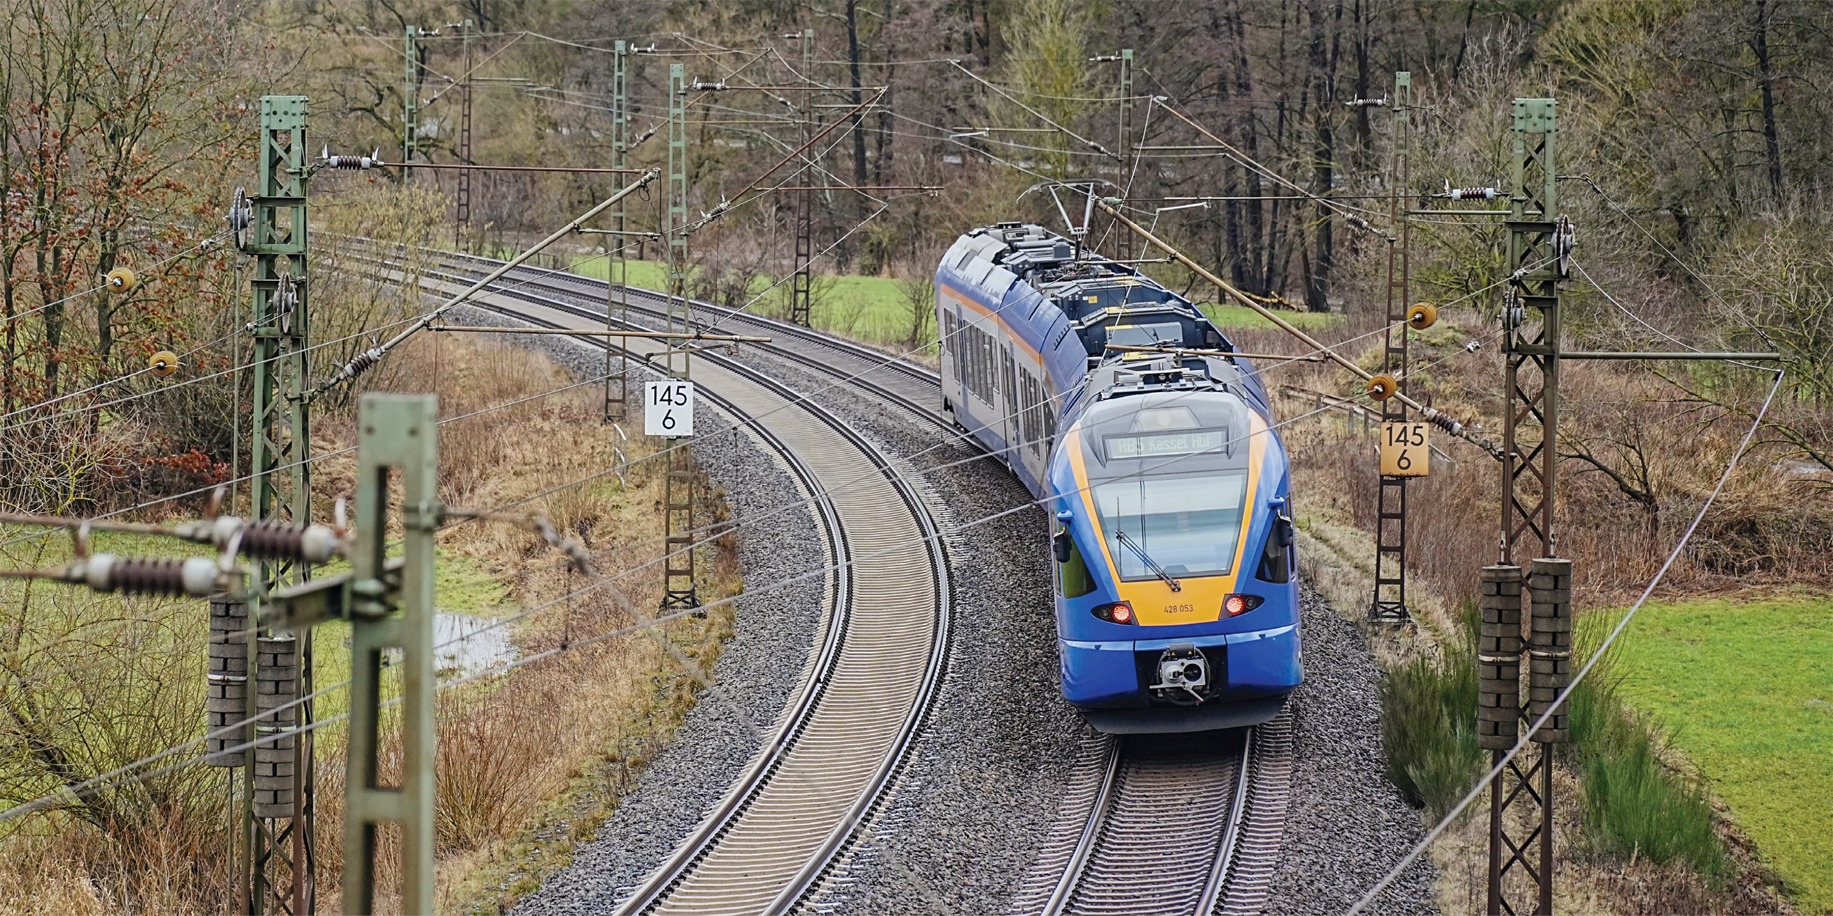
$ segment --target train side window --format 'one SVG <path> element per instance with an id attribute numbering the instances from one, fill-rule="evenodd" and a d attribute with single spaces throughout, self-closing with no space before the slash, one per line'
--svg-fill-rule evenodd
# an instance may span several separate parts
<path id="1" fill-rule="evenodd" d="M 974 395 L 984 400 L 983 375 L 983 334 L 976 325 L 972 330 L 969 341 L 971 364 L 971 373 L 969 386 Z"/>
<path id="2" fill-rule="evenodd" d="M 1274 584 L 1286 584 L 1291 580 L 1291 549 L 1294 539 L 1290 518 L 1276 514 L 1266 540 L 1255 578 Z"/>
<path id="3" fill-rule="evenodd" d="M 994 401 L 992 390 L 993 368 L 993 336 L 982 330 L 978 335 L 978 368 L 979 372 L 978 385 L 981 399 L 990 404 Z"/>
<path id="4" fill-rule="evenodd" d="M 1032 451 L 1043 455 L 1043 391 L 1043 385 L 1038 384 L 1036 377 L 1025 376 L 1026 398 L 1026 405 L 1031 413 L 1026 415 L 1026 420 L 1030 421 L 1030 433 L 1025 437 L 1032 441 Z"/>
<path id="5" fill-rule="evenodd" d="M 963 353 L 967 376 L 965 382 L 966 386 L 971 393 L 978 395 L 979 390 L 978 378 L 979 348 L 979 330 L 971 323 L 964 326 Z"/>
<path id="6" fill-rule="evenodd" d="M 1092 575 L 1074 538 L 1065 532 L 1059 535 L 1067 545 L 1067 559 L 1057 564 L 1056 586 L 1058 594 L 1065 598 L 1076 598 L 1084 596 L 1095 590 L 1095 583 Z"/>
<path id="7" fill-rule="evenodd" d="M 943 312 L 946 331 L 942 342 L 944 349 L 950 358 L 953 377 L 958 385 L 963 379 L 963 367 L 961 359 L 961 349 L 958 338 L 960 327 L 958 319 L 952 309 Z"/>
<path id="8" fill-rule="evenodd" d="M 999 375 L 1000 391 L 1003 405 L 1007 412 L 1011 412 L 1017 398 L 1014 374 L 1014 362 L 1009 348 L 1001 347 L 999 351 Z"/>

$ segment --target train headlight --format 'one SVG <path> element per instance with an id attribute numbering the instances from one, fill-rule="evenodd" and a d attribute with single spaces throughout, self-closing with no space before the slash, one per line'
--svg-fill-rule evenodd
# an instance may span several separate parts
<path id="1" fill-rule="evenodd" d="M 1110 622 L 1128 625 L 1136 625 L 1137 621 L 1133 610 L 1128 602 L 1122 601 L 1113 603 L 1100 605 L 1092 609 L 1092 613 L 1098 618 Z"/>
<path id="2" fill-rule="evenodd" d="M 1238 616 L 1254 609 L 1264 603 L 1264 597 L 1248 594 L 1235 593 L 1227 596 L 1223 603 L 1223 609 L 1229 617 Z"/>

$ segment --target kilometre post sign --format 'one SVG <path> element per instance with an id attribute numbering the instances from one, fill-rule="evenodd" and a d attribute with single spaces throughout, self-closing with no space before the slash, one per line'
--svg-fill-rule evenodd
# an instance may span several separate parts
<path id="1" fill-rule="evenodd" d="M 647 381 L 645 387 L 645 434 L 672 438 L 693 436 L 693 414 L 694 384 L 685 380 Z"/>
<path id="2" fill-rule="evenodd" d="M 1394 477 L 1422 477 L 1428 475 L 1430 454 L 1428 430 L 1429 424 L 1422 422 L 1384 422 L 1382 426 L 1382 436 L 1380 450 L 1380 475 Z"/>

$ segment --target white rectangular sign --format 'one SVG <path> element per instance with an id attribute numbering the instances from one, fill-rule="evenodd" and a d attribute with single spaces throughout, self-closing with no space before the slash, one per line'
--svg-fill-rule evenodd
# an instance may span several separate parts
<path id="1" fill-rule="evenodd" d="M 693 435 L 693 414 L 694 384 L 685 380 L 647 381 L 645 387 L 645 435 L 665 437 L 689 437 Z"/>

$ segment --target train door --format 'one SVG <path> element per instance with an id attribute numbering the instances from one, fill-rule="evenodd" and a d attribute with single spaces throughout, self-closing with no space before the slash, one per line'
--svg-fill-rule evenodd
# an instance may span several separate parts
<path id="1" fill-rule="evenodd" d="M 957 308 L 946 302 L 938 291 L 938 319 L 937 327 L 939 338 L 938 367 L 945 406 L 951 417 L 958 410 L 963 386 L 961 324 Z"/>
<path id="2" fill-rule="evenodd" d="M 1000 406 L 1003 422 L 1001 426 L 1006 446 L 1006 459 L 1010 465 L 1022 459 L 1019 450 L 1022 439 L 1022 412 L 1020 408 L 1011 339 L 1002 339 L 1000 354 L 1000 388 L 1003 402 Z"/>
<path id="3" fill-rule="evenodd" d="M 997 344 L 995 336 L 989 332 L 994 323 L 964 310 L 962 325 L 963 351 L 966 357 L 964 371 L 964 394 L 957 408 L 957 416 L 971 431 L 985 430 L 983 438 L 990 449 L 995 447 L 991 439 L 997 437 L 1003 428 L 999 420 L 997 381 Z"/>

